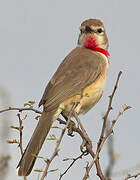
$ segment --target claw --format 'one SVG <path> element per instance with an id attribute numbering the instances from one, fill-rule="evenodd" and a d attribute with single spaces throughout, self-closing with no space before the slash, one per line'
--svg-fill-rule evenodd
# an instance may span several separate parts
<path id="1" fill-rule="evenodd" d="M 84 138 L 83 141 L 80 147 L 81 152 L 84 153 L 84 156 L 88 155 L 89 153 L 86 147 L 86 143 L 88 143 L 92 148 L 92 144 L 91 141 L 87 136 L 85 140 Z M 82 150 L 85 148 L 86 148 L 86 150 Z"/>
<path id="2" fill-rule="evenodd" d="M 83 156 L 87 156 L 89 153 L 87 149 L 85 150 L 81 149 L 81 152 L 85 155 Z"/>
<path id="3" fill-rule="evenodd" d="M 68 136 L 74 137 L 75 135 L 73 133 L 72 131 L 71 133 L 69 129 L 68 131 Z"/>
<path id="4" fill-rule="evenodd" d="M 85 151 L 84 149 L 86 146 L 86 140 L 84 139 L 80 147 L 81 152 L 85 155 L 84 156 L 88 155 L 89 153 L 87 149 Z"/>

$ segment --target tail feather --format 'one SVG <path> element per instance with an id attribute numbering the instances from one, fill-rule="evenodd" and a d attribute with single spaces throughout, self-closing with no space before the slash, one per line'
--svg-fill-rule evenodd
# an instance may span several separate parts
<path id="1" fill-rule="evenodd" d="M 44 111 L 41 116 L 36 128 L 28 144 L 20 161 L 17 167 L 18 168 L 18 175 L 21 176 L 28 176 L 32 170 L 33 167 L 36 160 L 36 157 L 34 156 L 37 156 L 43 144 L 46 137 L 49 132 L 51 127 L 54 120 L 54 114 L 56 113 L 57 109 L 54 110 L 49 112 Z"/>

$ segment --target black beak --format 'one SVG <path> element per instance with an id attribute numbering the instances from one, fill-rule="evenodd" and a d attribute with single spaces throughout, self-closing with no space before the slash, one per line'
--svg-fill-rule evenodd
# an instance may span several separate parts
<path id="1" fill-rule="evenodd" d="M 92 33 L 94 31 L 87 25 L 86 24 L 85 31 L 87 33 Z"/>

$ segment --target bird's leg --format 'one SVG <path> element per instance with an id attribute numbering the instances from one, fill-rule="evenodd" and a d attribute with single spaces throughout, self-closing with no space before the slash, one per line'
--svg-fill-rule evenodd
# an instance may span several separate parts
<path id="1" fill-rule="evenodd" d="M 70 122 L 68 126 L 68 136 L 74 137 L 72 136 L 74 136 L 73 132 L 76 127 L 75 122 L 71 120 L 70 121 Z M 61 112 L 62 117 L 63 116 L 66 121 L 68 120 L 68 116 L 63 112 Z"/>
<path id="2" fill-rule="evenodd" d="M 73 130 L 74 132 L 76 128 L 75 121 L 74 123 L 71 119 L 70 122 L 68 126 L 68 135 L 72 137 L 74 136 L 73 134 Z M 79 103 L 80 105 L 80 100 L 82 99 L 83 95 L 83 90 L 82 90 L 79 95 L 80 95 L 76 102 L 73 102 L 74 107 L 75 105 L 74 111 L 75 109 L 78 105 Z M 61 114 L 67 122 L 68 119 L 68 114 L 64 111 L 62 111 Z"/>
<path id="3" fill-rule="evenodd" d="M 87 148 L 86 151 L 83 150 L 86 145 L 87 142 L 91 147 L 92 149 L 92 142 L 88 136 L 88 133 L 87 135 L 86 131 L 81 123 L 80 119 L 79 119 L 78 115 L 74 110 L 74 114 L 73 112 L 75 118 L 79 125 L 81 129 L 83 136 L 83 141 L 80 147 L 80 149 L 81 151 L 87 153 L 84 155 L 88 154 Z"/>

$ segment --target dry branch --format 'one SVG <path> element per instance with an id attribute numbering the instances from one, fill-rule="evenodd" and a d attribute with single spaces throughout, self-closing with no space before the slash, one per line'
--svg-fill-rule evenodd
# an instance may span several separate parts
<path id="1" fill-rule="evenodd" d="M 78 158 L 66 159 L 68 160 L 72 160 L 71 164 L 70 164 L 66 170 L 61 174 L 59 180 L 63 179 L 62 178 L 68 171 L 73 165 L 77 160 L 81 159 L 84 155 L 84 153 L 82 153 L 82 154 L 77 157 Z"/>
<path id="2" fill-rule="evenodd" d="M 118 87 L 119 80 L 122 73 L 122 71 L 120 71 L 117 78 L 114 88 L 112 93 L 109 97 L 109 102 L 107 111 L 103 118 L 104 120 L 102 128 L 101 135 L 99 140 L 99 144 L 104 136 L 107 122 L 108 116 L 110 112 L 112 109 L 112 103 L 114 95 Z"/>
<path id="3" fill-rule="evenodd" d="M 20 139 L 19 144 L 21 155 L 23 155 L 23 151 L 22 142 L 22 121 L 20 115 L 21 114 L 17 114 L 19 121 L 19 125 Z"/>
<path id="4" fill-rule="evenodd" d="M 136 173 L 138 174 L 130 175 L 130 174 L 123 180 L 127 180 L 133 178 L 138 178 L 136 177 L 140 176 L 140 173 Z"/>
<path id="5" fill-rule="evenodd" d="M 92 147 L 88 136 L 83 126 L 82 125 L 80 120 L 77 114 L 75 112 L 74 117 L 75 117 L 77 121 L 80 126 L 81 130 L 78 128 L 77 129 L 76 133 L 77 132 L 78 132 L 82 138 L 83 139 L 86 141 L 86 144 L 85 144 L 88 154 L 89 152 L 93 159 L 95 158 L 96 158 L 96 160 L 95 163 L 97 171 L 97 174 L 101 180 L 105 180 L 105 178 L 102 172 L 100 164 L 98 157 L 97 156 L 97 159 L 95 154 L 93 150 L 92 151 Z M 82 180 L 86 180 L 89 176 L 88 165 L 87 165 L 86 169 L 87 175 L 86 173 L 85 179 Z"/>
<path id="6" fill-rule="evenodd" d="M 42 114 L 42 112 L 38 110 L 31 107 L 27 108 L 16 108 L 12 107 L 14 108 L 10 107 L 9 108 L 1 110 L 0 113 L 1 113 L 9 111 L 20 111 L 18 112 L 27 111 L 34 111 L 36 113 Z"/>
<path id="7" fill-rule="evenodd" d="M 121 113 L 120 111 L 116 119 L 116 121 L 115 119 L 112 123 L 112 125 L 109 130 L 107 134 L 105 135 L 107 136 L 104 136 L 106 127 L 106 125 L 108 117 L 109 114 L 112 109 L 112 103 L 114 95 L 118 87 L 118 83 L 121 75 L 123 73 L 120 71 L 117 78 L 113 91 L 111 95 L 110 97 L 109 95 L 110 100 L 109 98 L 109 103 L 107 111 L 103 119 L 104 119 L 104 120 L 101 133 L 98 143 L 98 147 L 97 148 L 96 153 L 90 165 L 86 168 L 86 172 L 84 178 L 83 176 L 83 180 L 85 180 L 89 177 L 89 173 L 94 164 L 98 159 L 99 158 L 99 154 L 102 148 L 104 143 L 106 140 L 110 135 L 111 133 L 112 135 L 113 129 L 113 128 L 116 122 L 120 116 L 121 114 Z M 100 176 L 100 180 L 101 178 L 105 180 L 103 176 L 103 178 L 101 177 Z M 98 173 L 97 174 L 98 176 Z"/>

